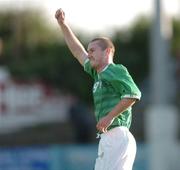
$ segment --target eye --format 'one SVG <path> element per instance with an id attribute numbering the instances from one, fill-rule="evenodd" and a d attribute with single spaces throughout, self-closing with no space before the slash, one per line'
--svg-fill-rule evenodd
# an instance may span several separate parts
<path id="1" fill-rule="evenodd" d="M 94 51 L 94 49 L 90 49 L 89 48 L 88 53 L 93 53 Z"/>

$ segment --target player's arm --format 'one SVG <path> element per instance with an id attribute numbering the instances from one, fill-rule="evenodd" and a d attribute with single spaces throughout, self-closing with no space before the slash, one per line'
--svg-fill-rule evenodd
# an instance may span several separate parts
<path id="1" fill-rule="evenodd" d="M 101 119 L 100 120 L 97 124 L 96 127 L 99 131 L 106 132 L 107 132 L 107 128 L 112 124 L 113 120 L 123 112 L 133 105 L 136 101 L 138 99 L 132 98 L 123 98 L 107 115 Z"/>
<path id="2" fill-rule="evenodd" d="M 64 36 L 65 41 L 68 47 L 72 53 L 75 58 L 79 61 L 81 65 L 83 65 L 85 60 L 87 59 L 87 54 L 88 56 L 87 52 L 81 43 L 77 38 L 69 26 L 66 22 L 65 18 L 65 14 L 63 10 L 62 9 L 58 9 L 56 12 L 55 17 L 56 18 L 61 29 Z"/>

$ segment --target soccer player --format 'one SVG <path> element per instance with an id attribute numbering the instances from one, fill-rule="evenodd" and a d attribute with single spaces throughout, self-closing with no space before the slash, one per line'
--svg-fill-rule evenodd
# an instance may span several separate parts
<path id="1" fill-rule="evenodd" d="M 95 109 L 95 115 L 97 122 L 96 127 L 100 137 L 98 152 L 98 156 L 96 160 L 95 166 L 95 170 L 132 170 L 133 165 L 136 153 L 136 144 L 135 140 L 133 136 L 129 130 L 131 123 L 132 115 L 131 111 L 132 107 L 136 101 L 140 99 L 141 93 L 127 70 L 122 64 L 113 64 L 113 58 L 115 51 L 114 45 L 111 40 L 105 37 L 99 37 L 92 40 L 88 45 L 87 52 L 81 43 L 77 38 L 71 29 L 66 20 L 64 11 L 61 8 L 56 11 L 55 17 L 59 25 L 64 36 L 65 41 L 68 47 L 74 56 L 84 68 L 84 70 L 94 79 L 93 93 Z"/>

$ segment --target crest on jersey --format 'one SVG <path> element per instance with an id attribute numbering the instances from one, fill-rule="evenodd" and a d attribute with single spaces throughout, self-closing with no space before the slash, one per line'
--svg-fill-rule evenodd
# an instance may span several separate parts
<path id="1" fill-rule="evenodd" d="M 94 83 L 93 89 L 93 93 L 95 93 L 97 89 L 97 88 L 101 88 L 102 82 L 100 81 L 98 81 Z"/>

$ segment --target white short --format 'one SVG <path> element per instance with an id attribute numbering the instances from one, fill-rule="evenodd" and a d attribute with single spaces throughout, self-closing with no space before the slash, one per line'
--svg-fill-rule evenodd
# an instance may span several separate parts
<path id="1" fill-rule="evenodd" d="M 95 170 L 132 170 L 133 165 L 136 153 L 136 142 L 133 136 L 127 127 L 117 127 L 105 133 L 101 134 L 99 144 L 98 153 L 98 157 L 96 160 L 95 166 Z"/>

